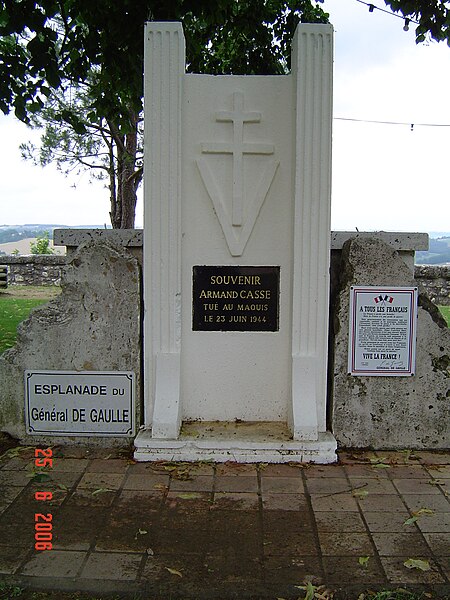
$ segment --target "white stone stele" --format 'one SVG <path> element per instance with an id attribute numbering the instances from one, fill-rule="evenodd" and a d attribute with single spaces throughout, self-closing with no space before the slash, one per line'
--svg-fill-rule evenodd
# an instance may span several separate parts
<path id="1" fill-rule="evenodd" d="M 149 23 L 146 27 L 145 56 L 145 122 L 144 331 L 145 427 L 135 440 L 137 460 L 155 460 L 171 456 L 185 460 L 205 459 L 228 460 L 233 446 L 237 460 L 280 462 L 285 449 L 291 461 L 333 462 L 336 458 L 334 437 L 326 431 L 326 395 L 329 287 L 332 88 L 332 25 L 298 25 L 292 49 L 292 74 L 284 76 L 215 76 L 186 74 L 184 37 L 180 23 Z M 192 331 L 192 274 L 194 265 L 227 266 L 280 266 L 279 330 L 275 332 Z M 194 437 L 181 429 L 182 422 L 252 423 L 252 439 L 237 428 L 232 437 L 204 435 L 207 424 Z M 290 434 L 266 436 L 268 422 L 276 433 L 281 424 Z"/>

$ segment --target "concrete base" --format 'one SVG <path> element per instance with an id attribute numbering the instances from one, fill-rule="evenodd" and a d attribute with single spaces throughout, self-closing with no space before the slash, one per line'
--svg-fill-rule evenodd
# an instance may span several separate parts
<path id="1" fill-rule="evenodd" d="M 151 428 L 141 430 L 135 440 L 135 449 L 134 458 L 138 461 L 157 461 L 161 460 L 194 462 L 209 460 L 215 462 L 223 462 L 232 461 L 244 463 L 265 462 L 269 463 L 310 462 L 322 464 L 334 463 L 337 459 L 336 451 L 337 445 L 336 440 L 330 432 L 320 432 L 317 441 L 294 441 L 285 423 L 275 422 L 191 422 L 183 424 L 179 438 L 170 440 L 153 438 Z"/>

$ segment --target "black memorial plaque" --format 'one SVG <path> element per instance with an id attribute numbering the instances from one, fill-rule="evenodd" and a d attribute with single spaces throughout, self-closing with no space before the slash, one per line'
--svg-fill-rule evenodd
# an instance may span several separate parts
<path id="1" fill-rule="evenodd" d="M 193 323 L 192 327 L 194 331 L 279 331 L 279 302 L 280 266 L 193 266 Z"/>

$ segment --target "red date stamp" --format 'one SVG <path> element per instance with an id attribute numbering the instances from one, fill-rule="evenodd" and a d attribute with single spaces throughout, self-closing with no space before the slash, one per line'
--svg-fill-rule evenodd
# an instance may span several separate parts
<path id="1" fill-rule="evenodd" d="M 39 551 L 52 550 L 53 528 L 52 520 L 53 515 L 50 513 L 35 513 L 35 549 Z M 35 466 L 39 468 L 52 468 L 53 466 L 52 448 L 43 449 L 37 448 L 35 451 Z M 53 497 L 52 491 L 36 491 L 34 495 L 36 500 L 42 502 L 51 501 Z"/>

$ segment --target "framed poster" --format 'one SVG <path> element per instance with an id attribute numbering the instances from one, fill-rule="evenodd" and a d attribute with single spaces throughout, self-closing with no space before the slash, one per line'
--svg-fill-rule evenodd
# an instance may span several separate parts
<path id="1" fill-rule="evenodd" d="M 418 288 L 353 286 L 350 293 L 349 345 L 348 362 L 348 372 L 352 375 L 377 376 L 414 376 L 415 368 L 417 307 Z"/>

